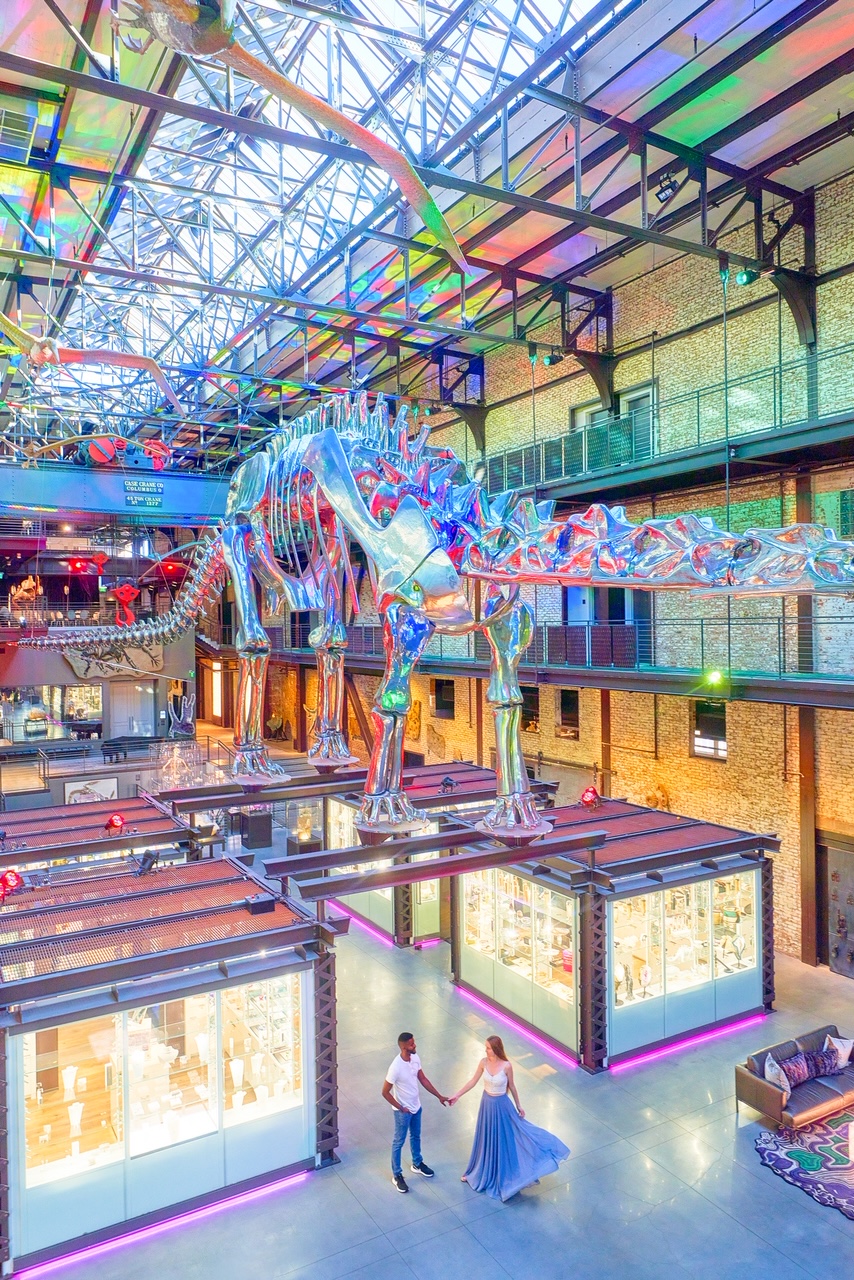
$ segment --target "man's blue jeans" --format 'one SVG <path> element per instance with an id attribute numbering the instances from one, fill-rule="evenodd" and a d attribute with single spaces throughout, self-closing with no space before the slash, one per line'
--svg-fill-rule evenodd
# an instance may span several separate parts
<path id="1" fill-rule="evenodd" d="M 408 1132 L 409 1136 L 412 1158 L 412 1164 L 418 1166 L 422 1162 L 421 1143 L 422 1107 L 415 1113 L 395 1109 L 394 1114 L 395 1125 L 391 1160 L 393 1177 L 402 1174 L 401 1154 Z"/>

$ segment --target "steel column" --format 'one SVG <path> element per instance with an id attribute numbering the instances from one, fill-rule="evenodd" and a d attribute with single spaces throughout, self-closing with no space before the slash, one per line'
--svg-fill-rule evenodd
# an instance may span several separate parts
<path id="1" fill-rule="evenodd" d="M 338 1118 L 336 957 L 332 950 L 324 949 L 313 968 L 315 1001 L 316 1142 L 322 1165 L 337 1163 L 336 1149 L 339 1142 Z"/>
<path id="2" fill-rule="evenodd" d="M 766 857 L 762 862 L 761 873 L 762 948 L 763 1005 L 768 1012 L 772 1011 L 775 997 L 774 942 L 773 861 Z"/>
<path id="3" fill-rule="evenodd" d="M 580 934 L 578 951 L 580 1019 L 580 1060 L 583 1067 L 590 1072 L 599 1072 L 604 1069 L 608 1052 L 607 1031 L 607 944 L 606 899 L 590 884 L 579 896 Z"/>

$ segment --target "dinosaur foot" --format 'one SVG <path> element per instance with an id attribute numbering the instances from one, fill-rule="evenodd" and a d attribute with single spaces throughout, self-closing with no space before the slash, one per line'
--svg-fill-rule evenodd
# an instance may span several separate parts
<path id="1" fill-rule="evenodd" d="M 366 836 L 369 843 L 371 834 L 386 835 L 401 835 L 421 830 L 427 825 L 428 817 L 425 812 L 414 807 L 403 792 L 385 792 L 372 795 L 365 795 L 355 824 L 364 840 Z"/>
<path id="2" fill-rule="evenodd" d="M 315 741 L 308 752 L 308 762 L 314 766 L 320 774 L 331 773 L 341 768 L 359 764 L 358 757 L 351 754 L 342 733 L 338 731 L 328 731 L 318 734 Z"/>
<path id="3" fill-rule="evenodd" d="M 247 745 L 236 749 L 235 756 L 231 772 L 232 779 L 237 782 L 256 781 L 268 778 L 286 782 L 290 777 L 282 766 L 271 759 L 266 748 L 262 745 L 254 746 Z"/>
<path id="4" fill-rule="evenodd" d="M 544 820 L 536 807 L 533 795 L 527 792 L 498 796 L 489 812 L 483 820 L 477 824 L 477 830 L 510 844 L 525 844 L 552 831 L 552 824 Z"/>

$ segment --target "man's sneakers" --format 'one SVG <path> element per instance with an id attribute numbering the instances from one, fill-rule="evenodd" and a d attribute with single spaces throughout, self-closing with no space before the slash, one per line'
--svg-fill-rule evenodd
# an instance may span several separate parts
<path id="1" fill-rule="evenodd" d="M 434 1171 L 422 1161 L 419 1165 L 413 1164 L 411 1166 L 412 1172 L 421 1174 L 424 1178 L 430 1178 L 434 1177 Z M 403 1194 L 408 1193 L 409 1188 L 402 1174 L 392 1175 L 392 1182 L 398 1192 Z"/>

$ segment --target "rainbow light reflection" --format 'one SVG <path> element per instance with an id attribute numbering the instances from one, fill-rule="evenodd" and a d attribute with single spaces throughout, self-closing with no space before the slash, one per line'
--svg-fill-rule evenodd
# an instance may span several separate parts
<path id="1" fill-rule="evenodd" d="M 765 1014 L 758 1014 L 707 1032 L 684 1038 L 664 1047 L 623 1060 L 609 1067 L 610 1072 L 615 1073 L 665 1057 L 695 1045 L 705 1043 L 709 1041 L 761 1023 L 765 1020 Z"/>
<path id="2" fill-rule="evenodd" d="M 456 990 L 464 998 L 479 1008 L 510 1027 L 518 1034 L 539 1047 L 560 1061 L 564 1065 L 573 1069 L 579 1066 L 576 1060 L 563 1053 L 550 1043 L 536 1035 L 527 1027 L 510 1016 L 498 1010 L 494 1006 L 474 995 L 463 987 L 457 986 Z"/>
<path id="3" fill-rule="evenodd" d="M 304 1182 L 309 1177 L 305 1171 L 216 1202 L 150 1225 L 133 1230 L 124 1235 L 83 1248 L 73 1253 L 15 1272 L 16 1280 L 33 1280 L 37 1277 L 49 1276 L 67 1266 L 112 1252 L 168 1232 L 180 1226 L 198 1221 Z"/>

